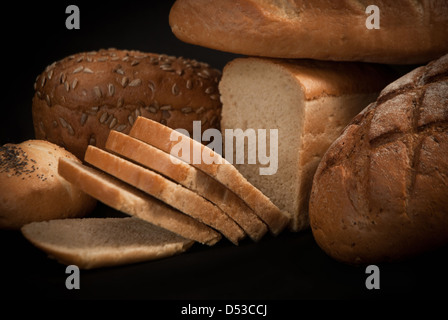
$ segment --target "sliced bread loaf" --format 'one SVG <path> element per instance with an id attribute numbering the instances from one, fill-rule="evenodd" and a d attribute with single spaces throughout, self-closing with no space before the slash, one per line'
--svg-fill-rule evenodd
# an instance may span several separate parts
<path id="1" fill-rule="evenodd" d="M 219 86 L 223 105 L 221 128 L 224 133 L 227 129 L 256 130 L 278 130 L 278 170 L 272 175 L 260 175 L 260 168 L 266 167 L 257 159 L 257 164 L 250 164 L 246 152 L 244 162 L 235 166 L 249 182 L 259 189 L 279 207 L 292 215 L 291 230 L 298 231 L 308 227 L 308 204 L 313 176 L 319 161 L 328 147 L 338 136 L 350 120 L 370 102 L 375 100 L 380 90 L 390 82 L 390 72 L 381 66 L 366 64 L 329 62 L 324 61 L 267 59 L 257 58 L 238 58 L 228 63 L 224 69 L 223 76 Z M 266 150 L 272 149 L 268 138 Z M 235 151 L 235 147 L 233 153 L 236 159 Z"/>
<path id="2" fill-rule="evenodd" d="M 49 256 L 66 265 L 75 265 L 82 269 L 89 269 L 114 266 L 165 258 L 185 251 L 193 245 L 194 241 L 186 239 L 176 234 L 134 217 L 124 218 L 106 218 L 62 219 L 30 223 L 22 227 L 21 231 L 25 238 L 38 248 L 46 252 Z"/>
<path id="3" fill-rule="evenodd" d="M 190 154 L 191 158 L 187 162 L 208 174 L 224 185 L 246 202 L 246 203 L 268 227 L 272 234 L 277 235 L 290 223 L 290 215 L 280 209 L 272 203 L 270 199 L 254 186 L 231 164 L 211 149 L 204 145 L 166 126 L 146 118 L 138 117 L 130 131 L 129 135 L 156 147 L 168 153 L 171 153 L 172 148 L 183 139 L 187 140 L 189 144 Z M 194 148 L 202 154 L 208 153 L 210 158 L 215 160 L 211 163 L 204 161 L 193 161 Z"/>
<path id="4" fill-rule="evenodd" d="M 86 151 L 84 160 L 88 163 L 105 172 L 137 188 L 207 225 L 219 231 L 234 244 L 238 244 L 240 240 L 246 237 L 244 231 L 224 212 L 218 207 L 213 204 L 196 193 L 174 182 L 151 170 L 103 150 L 93 146 L 88 146 Z"/>
<path id="5" fill-rule="evenodd" d="M 106 149 L 157 172 L 195 192 L 212 202 L 229 215 L 247 234 L 252 240 L 257 241 L 261 239 L 267 232 L 267 227 L 256 215 L 250 207 L 240 198 L 223 185 L 212 178 L 195 167 L 181 161 L 175 162 L 171 155 L 146 143 L 119 132 L 115 131 L 111 131 L 106 142 Z"/>
<path id="6" fill-rule="evenodd" d="M 59 174 L 68 181 L 101 202 L 113 208 L 122 212 L 142 219 L 153 224 L 168 230 L 188 239 L 194 240 L 203 244 L 213 245 L 221 239 L 221 235 L 213 229 L 198 221 L 168 206 L 162 202 L 152 197 L 113 177 L 95 169 L 65 158 L 60 158 L 58 170 Z"/>

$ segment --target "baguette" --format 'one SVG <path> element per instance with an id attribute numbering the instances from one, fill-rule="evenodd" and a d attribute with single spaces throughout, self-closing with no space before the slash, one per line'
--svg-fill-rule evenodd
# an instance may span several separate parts
<path id="1" fill-rule="evenodd" d="M 390 1 L 386 0 L 377 0 L 368 2 L 348 0 L 329 1 L 325 0 L 310 1 L 304 0 L 177 0 L 171 8 L 169 22 L 173 33 L 181 40 L 185 42 L 227 52 L 252 56 L 280 58 L 292 58 L 341 61 L 357 61 L 394 64 L 421 64 L 437 58 L 448 52 L 448 7 L 445 1 L 407 0 Z M 375 18 L 378 29 L 370 28 L 370 18 Z M 377 6 L 377 16 L 373 15 L 369 5 Z"/>

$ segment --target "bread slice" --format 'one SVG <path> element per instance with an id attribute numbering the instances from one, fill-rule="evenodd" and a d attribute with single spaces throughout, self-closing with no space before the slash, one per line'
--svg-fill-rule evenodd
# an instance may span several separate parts
<path id="1" fill-rule="evenodd" d="M 290 220 L 289 214 L 280 210 L 273 202 L 259 190 L 247 181 L 237 169 L 218 154 L 206 146 L 166 126 L 146 118 L 138 117 L 130 131 L 129 135 L 156 147 L 168 153 L 171 153 L 172 148 L 184 138 L 190 143 L 190 164 L 208 174 L 227 187 L 246 202 L 246 203 L 268 227 L 271 233 L 275 235 L 279 234 L 288 224 Z M 211 158 L 216 159 L 210 164 L 205 161 L 199 161 L 200 163 L 193 162 L 194 149 L 198 150 L 201 154 L 208 152 Z M 174 137 L 174 141 L 171 141 L 171 137 Z"/>
<path id="2" fill-rule="evenodd" d="M 234 164 L 246 179 L 267 196 L 282 210 L 286 211 L 292 215 L 291 230 L 299 231 L 309 227 L 308 204 L 313 175 L 320 160 L 326 150 L 352 118 L 378 96 L 380 90 L 388 84 L 392 78 L 390 71 L 381 66 L 357 63 L 344 63 L 304 60 L 281 60 L 257 58 L 239 58 L 230 62 L 225 66 L 222 80 L 219 85 L 223 107 L 221 126 L 222 131 L 239 128 L 244 131 L 254 129 L 278 130 L 278 170 L 272 175 L 260 175 L 259 170 L 265 166 L 259 162 L 249 165 L 246 152 L 244 164 Z"/>
<path id="3" fill-rule="evenodd" d="M 68 181 L 101 202 L 113 208 L 122 212 L 139 218 L 175 233 L 185 238 L 196 241 L 203 244 L 212 245 L 216 244 L 221 238 L 220 234 L 211 228 L 200 222 L 168 206 L 162 202 L 138 190 L 123 182 L 95 169 L 65 158 L 60 158 L 58 170 L 59 174 Z"/>
<path id="4" fill-rule="evenodd" d="M 111 131 L 106 142 L 106 149 L 128 159 L 155 171 L 156 171 L 172 180 L 197 193 L 215 204 L 230 216 L 247 234 L 252 240 L 257 241 L 261 239 L 267 232 L 267 227 L 245 203 L 242 199 L 237 196 L 223 185 L 193 166 L 181 161 L 175 162 L 171 155 L 148 144 L 122 133 L 115 131 Z"/>
<path id="5" fill-rule="evenodd" d="M 180 185 L 175 183 L 155 172 L 103 150 L 93 146 L 88 146 L 86 151 L 84 160 L 88 163 L 105 172 L 141 190 L 205 224 L 219 231 L 233 243 L 237 245 L 242 238 L 246 237 L 244 231 L 224 212 L 218 207 L 213 204 L 196 193 Z"/>
<path id="6" fill-rule="evenodd" d="M 75 265 L 82 269 L 89 269 L 122 265 L 169 257 L 186 251 L 193 245 L 194 241 L 186 239 L 176 234 L 134 217 L 124 218 L 93 218 L 61 219 L 30 223 L 22 227 L 21 231 L 25 238 L 38 248 L 46 252 L 49 256 L 66 265 Z"/>

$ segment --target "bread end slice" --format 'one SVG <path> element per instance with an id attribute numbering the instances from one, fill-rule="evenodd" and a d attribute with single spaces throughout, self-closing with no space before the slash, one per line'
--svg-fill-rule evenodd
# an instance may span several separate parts
<path id="1" fill-rule="evenodd" d="M 39 222 L 33 222 L 22 227 L 21 232 L 28 241 L 61 263 L 68 265 L 75 265 L 82 269 L 90 269 L 115 266 L 166 258 L 186 251 L 193 245 L 194 241 L 186 239 L 171 232 L 134 217 L 124 218 L 95 218 L 61 219 Z"/>

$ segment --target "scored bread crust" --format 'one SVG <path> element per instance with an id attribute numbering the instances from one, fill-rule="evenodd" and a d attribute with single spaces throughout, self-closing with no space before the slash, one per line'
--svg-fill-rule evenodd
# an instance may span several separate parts
<path id="1" fill-rule="evenodd" d="M 320 0 L 316 1 L 296 0 L 177 0 L 171 8 L 169 22 L 173 33 L 182 41 L 222 51 L 253 56 L 284 58 L 307 58 L 319 60 L 356 61 L 396 64 L 412 64 L 425 63 L 442 55 L 448 51 L 447 33 L 448 27 L 448 7 L 444 1 L 378 0 L 372 3 L 356 0 L 340 0 L 336 1 Z M 379 10 L 380 29 L 367 29 L 366 22 L 371 13 L 365 13 L 369 4 L 375 4 Z"/>
<path id="2" fill-rule="evenodd" d="M 128 133 L 137 116 L 144 116 L 174 128 L 183 128 L 192 133 L 192 121 L 201 121 L 203 130 L 210 128 L 219 128 L 221 105 L 217 88 L 221 75 L 221 71 L 211 68 L 208 64 L 185 58 L 130 50 L 103 49 L 96 51 L 79 53 L 55 62 L 47 67 L 37 78 L 34 86 L 35 92 L 32 103 L 32 112 L 35 135 L 39 139 L 45 139 L 64 147 L 82 160 L 87 146 L 92 145 L 102 148 L 111 129 Z"/>
<path id="3" fill-rule="evenodd" d="M 274 235 L 278 235 L 288 224 L 290 220 L 290 215 L 282 211 L 272 203 L 270 199 L 246 180 L 237 169 L 218 154 L 211 149 L 200 143 L 168 127 L 146 118 L 138 117 L 129 134 L 131 136 L 154 146 L 170 154 L 172 148 L 177 144 L 180 139 L 187 139 L 191 157 L 189 163 L 217 180 L 228 188 L 242 199 L 268 227 L 270 232 Z M 194 149 L 198 150 L 201 154 L 209 153 L 210 157 L 214 159 L 213 163 L 207 164 L 201 159 L 200 163 L 193 162 Z M 171 141 L 171 135 L 173 135 L 176 141 Z"/>
<path id="4" fill-rule="evenodd" d="M 188 164 L 180 161 L 175 162 L 171 155 L 146 143 L 119 132 L 111 131 L 107 140 L 105 148 L 110 151 L 155 171 L 161 174 L 191 190 L 196 192 L 202 196 L 215 204 L 236 221 L 252 240 L 259 241 L 267 232 L 267 227 L 242 200 L 227 188 L 203 172 Z"/>
<path id="5" fill-rule="evenodd" d="M 448 54 L 424 67 L 419 67 L 386 87 L 377 100 L 356 116 L 343 133 L 326 152 L 315 174 L 310 201 L 310 222 L 314 237 L 321 248 L 335 259 L 349 263 L 375 263 L 405 259 L 439 247 L 448 243 L 448 157 Z"/>
<path id="6" fill-rule="evenodd" d="M 87 149 L 84 160 L 88 163 L 105 172 L 151 195 L 178 210 L 219 231 L 227 238 L 236 245 L 245 237 L 244 231 L 224 212 L 218 207 L 213 204 L 196 193 L 178 184 L 171 181 L 159 174 L 142 166 L 133 163 L 127 160 L 90 145 Z"/>
<path id="7" fill-rule="evenodd" d="M 175 233 L 189 239 L 194 240 L 202 244 L 213 245 L 219 241 L 221 237 L 219 233 L 200 222 L 174 209 L 113 177 L 93 168 L 60 157 L 59 162 L 59 174 L 67 180 L 88 194 L 105 204 L 117 210 L 139 218 Z"/>
<path id="8" fill-rule="evenodd" d="M 194 241 L 186 239 L 164 229 L 134 217 L 127 217 L 123 218 L 95 218 L 73 219 L 59 219 L 41 222 L 33 222 L 22 227 L 21 231 L 25 238 L 38 248 L 46 252 L 49 256 L 66 265 L 75 265 L 81 269 L 90 269 L 116 266 L 165 258 L 184 252 L 193 245 Z"/>

